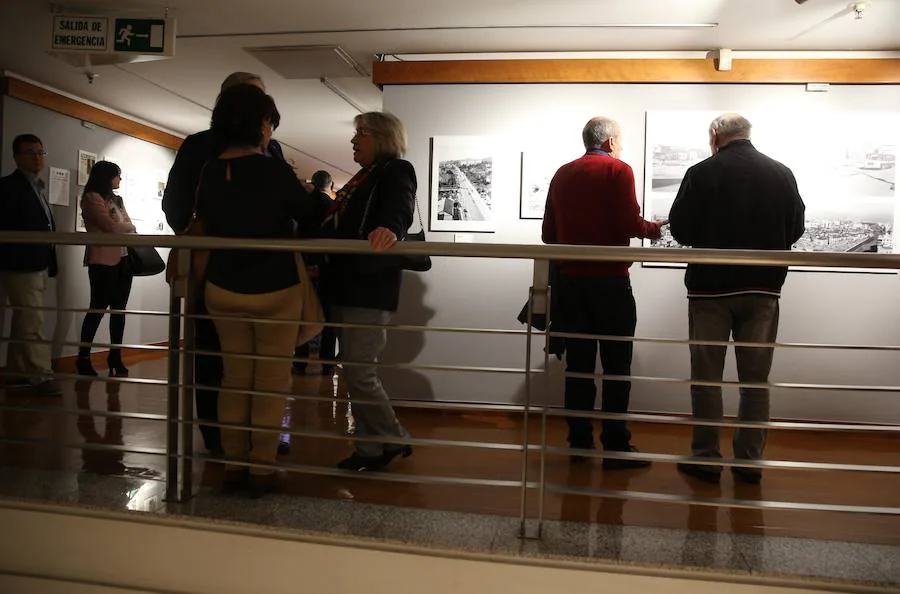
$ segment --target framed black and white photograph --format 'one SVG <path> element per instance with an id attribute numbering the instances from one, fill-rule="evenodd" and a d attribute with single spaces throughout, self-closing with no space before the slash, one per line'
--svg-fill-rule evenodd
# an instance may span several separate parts
<path id="1" fill-rule="evenodd" d="M 900 114 L 854 113 L 830 113 L 828 120 L 853 122 L 852 126 L 835 127 L 822 125 L 823 114 L 787 115 L 776 112 L 744 113 L 753 126 L 751 140 L 757 149 L 791 168 L 805 204 L 805 233 L 792 248 L 799 251 L 893 253 L 893 231 L 900 209 L 900 197 L 896 185 L 896 165 L 900 136 Z M 647 113 L 646 154 L 643 214 L 649 220 L 666 219 L 685 173 L 689 167 L 710 156 L 708 145 L 708 126 L 722 112 L 704 111 L 660 111 Z M 680 248 L 666 228 L 660 240 L 644 240 L 644 246 Z M 854 272 L 893 273 L 885 269 L 850 269 Z M 676 267 L 684 265 L 674 264 L 643 263 L 649 267 Z M 830 271 L 839 269 L 798 267 L 797 270 Z"/>
<path id="2" fill-rule="evenodd" d="M 561 166 L 578 158 L 583 154 L 583 150 L 579 151 L 579 147 L 575 144 L 574 148 L 570 147 L 552 149 L 544 148 L 527 149 L 522 152 L 521 161 L 521 182 L 519 219 L 543 219 L 548 190 L 551 181 L 556 172 Z"/>
<path id="3" fill-rule="evenodd" d="M 82 186 L 87 185 L 88 178 L 91 170 L 98 159 L 97 154 L 82 150 L 78 150 L 78 164 L 77 185 Z"/>
<path id="4" fill-rule="evenodd" d="M 431 178 L 429 199 L 430 231 L 474 232 L 493 232 L 496 226 L 494 197 L 494 175 L 498 144 L 496 140 L 489 137 L 457 136 L 432 137 L 431 158 Z"/>

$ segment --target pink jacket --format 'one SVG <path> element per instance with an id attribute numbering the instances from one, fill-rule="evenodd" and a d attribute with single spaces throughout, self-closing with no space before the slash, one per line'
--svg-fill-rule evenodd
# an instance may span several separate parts
<path id="1" fill-rule="evenodd" d="M 96 192 L 88 192 L 81 199 L 82 214 L 87 232 L 108 233 L 135 233 L 136 229 L 123 206 L 119 207 L 113 200 L 106 200 Z M 85 250 L 84 265 L 95 264 L 114 266 L 120 262 L 125 251 L 123 246 L 105 246 L 87 245 Z"/>

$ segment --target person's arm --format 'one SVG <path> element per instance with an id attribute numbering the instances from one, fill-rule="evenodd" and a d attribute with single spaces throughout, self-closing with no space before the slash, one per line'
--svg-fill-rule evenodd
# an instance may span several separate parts
<path id="1" fill-rule="evenodd" d="M 16 230 L 19 218 L 17 212 L 17 200 L 11 189 L 11 184 L 8 178 L 0 178 L 0 230 Z"/>
<path id="2" fill-rule="evenodd" d="M 669 214 L 670 231 L 674 239 L 682 245 L 691 246 L 697 241 L 700 205 L 702 194 L 692 168 L 688 169 L 682 181 Z"/>
<path id="3" fill-rule="evenodd" d="M 283 162 L 278 162 L 278 173 L 280 180 L 280 189 L 278 194 L 283 201 L 285 208 L 289 215 L 297 224 L 296 234 L 299 239 L 316 237 L 325 215 L 320 212 L 316 198 L 306 191 L 299 179 L 294 175 L 289 165 Z"/>
<path id="4" fill-rule="evenodd" d="M 546 244 L 553 244 L 557 243 L 557 231 L 555 217 L 555 205 L 553 199 L 555 188 L 554 184 L 556 180 L 555 174 L 549 186 L 547 197 L 545 204 L 544 215 L 542 226 L 542 241 Z"/>
<path id="5" fill-rule="evenodd" d="M 415 171 L 411 163 L 401 160 L 395 160 L 388 163 L 381 172 L 366 218 L 363 236 L 369 239 L 375 249 L 385 249 L 404 238 L 413 221 L 417 183 Z"/>
<path id="6" fill-rule="evenodd" d="M 620 223 L 629 238 L 633 237 L 644 239 L 657 239 L 661 237 L 661 224 L 645 220 L 640 213 L 640 207 L 637 201 L 633 172 L 630 166 L 624 163 L 615 178 L 616 205 L 619 207 L 617 215 Z"/>
<path id="7" fill-rule="evenodd" d="M 108 233 L 133 233 L 136 229 L 130 220 L 126 221 L 116 221 L 110 214 L 110 206 L 100 195 L 94 192 L 86 192 L 82 198 L 82 213 L 85 223 L 97 228 L 103 232 Z"/>
<path id="8" fill-rule="evenodd" d="M 169 226 L 177 233 L 182 233 L 187 227 L 190 222 L 195 202 L 195 194 L 203 166 L 208 159 L 213 157 L 203 144 L 212 140 L 198 135 L 191 135 L 185 139 L 177 154 L 169 174 L 162 201 L 162 208 Z"/>
<path id="9" fill-rule="evenodd" d="M 805 205 L 800 195 L 797 183 L 793 174 L 789 169 L 788 173 L 790 181 L 790 188 L 792 205 L 793 217 L 790 223 L 791 227 L 789 231 L 789 236 L 791 239 L 790 245 L 785 248 L 788 249 L 801 238 L 805 231 Z"/>

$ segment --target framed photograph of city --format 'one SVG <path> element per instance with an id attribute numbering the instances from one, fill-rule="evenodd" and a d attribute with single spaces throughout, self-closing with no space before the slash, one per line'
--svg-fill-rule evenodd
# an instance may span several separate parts
<path id="1" fill-rule="evenodd" d="M 498 140 L 490 137 L 460 136 L 445 136 L 431 138 L 431 168 L 429 202 L 429 231 L 471 232 L 494 232 L 496 224 L 494 209 L 494 168 L 500 144 Z"/>
<path id="2" fill-rule="evenodd" d="M 519 219 L 543 219 L 545 205 L 550 182 L 559 167 L 580 157 L 583 152 L 577 144 L 573 147 L 540 148 L 528 149 L 522 152 L 521 166 L 520 210 Z"/>
<path id="3" fill-rule="evenodd" d="M 822 126 L 823 114 L 748 113 L 743 113 L 753 124 L 752 141 L 761 152 L 787 165 L 793 172 L 806 207 L 805 233 L 792 248 L 799 251 L 893 253 L 893 229 L 900 213 L 900 197 L 896 185 L 896 162 L 900 139 L 900 113 L 834 113 L 827 119 L 837 121 L 852 121 L 854 125 L 840 127 Z M 720 112 L 698 111 L 648 112 L 644 200 L 644 217 L 651 220 L 666 218 L 687 168 L 710 155 L 707 136 L 708 125 Z M 666 230 L 661 240 L 644 240 L 644 246 L 681 248 Z M 894 272 L 882 269 L 852 269 L 853 272 Z M 798 270 L 828 271 L 848 269 L 808 268 Z M 647 266 L 675 266 L 679 265 L 646 263 Z"/>

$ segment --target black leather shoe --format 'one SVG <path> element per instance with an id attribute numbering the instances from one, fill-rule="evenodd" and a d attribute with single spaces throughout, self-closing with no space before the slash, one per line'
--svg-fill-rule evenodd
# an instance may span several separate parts
<path id="1" fill-rule="evenodd" d="M 92 377 L 98 376 L 98 372 L 93 368 L 92 363 L 89 357 L 78 357 L 76 360 L 75 365 L 77 373 L 81 376 Z"/>
<path id="2" fill-rule="evenodd" d="M 290 442 L 285 442 L 283 441 L 279 443 L 277 450 L 277 455 L 282 456 L 291 454 L 291 446 Z"/>
<path id="3" fill-rule="evenodd" d="M 273 473 L 268 475 L 251 475 L 249 481 L 248 494 L 251 499 L 259 499 L 267 494 L 276 492 L 278 488 L 277 476 Z"/>
<path id="4" fill-rule="evenodd" d="M 250 486 L 249 479 L 249 474 L 247 469 L 240 469 L 242 470 L 229 471 L 225 471 L 221 487 L 221 493 L 227 495 L 235 494 L 246 489 Z"/>
<path id="5" fill-rule="evenodd" d="M 704 465 L 685 463 L 678 463 L 677 468 L 678 472 L 692 477 L 710 484 L 719 484 L 721 479 L 721 471 L 712 469 Z"/>
<path id="6" fill-rule="evenodd" d="M 762 478 L 761 472 L 756 472 L 745 469 L 735 467 L 731 467 L 731 471 L 735 481 L 751 485 L 760 485 Z"/>
<path id="7" fill-rule="evenodd" d="M 590 456 L 586 456 L 575 454 L 570 454 L 570 462 L 576 464 L 583 464 L 591 460 L 593 458 Z M 582 446 L 570 444 L 570 449 L 579 449 L 586 450 L 592 452 L 595 450 L 595 446 L 592 444 L 586 446 Z"/>
<path id="8" fill-rule="evenodd" d="M 404 445 L 392 450 L 387 451 L 380 456 L 364 456 L 355 452 L 349 457 L 336 464 L 338 468 L 346 470 L 365 471 L 376 471 L 381 469 L 388 465 L 391 461 L 399 455 L 403 458 L 409 457 L 412 453 L 412 447 L 408 445 Z"/>
<path id="9" fill-rule="evenodd" d="M 605 470 L 627 470 L 647 468 L 651 466 L 651 461 L 645 460 L 618 459 L 604 458 L 602 462 L 602 468 Z M 638 453 L 640 452 L 633 446 L 629 446 L 627 452 Z"/>

